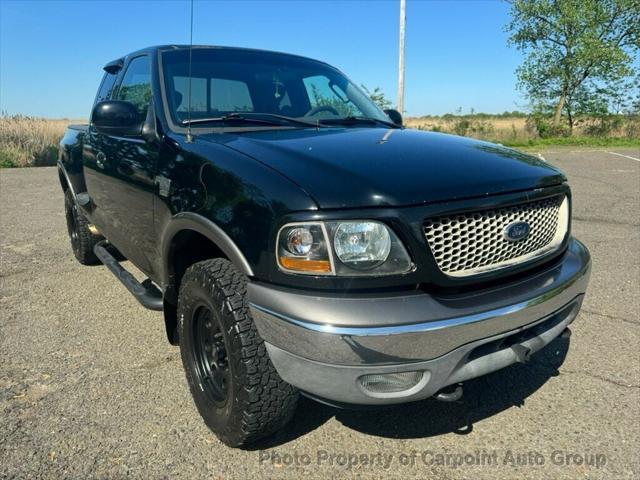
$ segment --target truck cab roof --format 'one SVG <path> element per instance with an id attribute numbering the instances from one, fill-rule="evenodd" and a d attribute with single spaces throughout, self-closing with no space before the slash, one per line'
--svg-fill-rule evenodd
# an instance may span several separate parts
<path id="1" fill-rule="evenodd" d="M 143 54 L 154 54 L 163 51 L 189 49 L 190 47 L 194 49 L 215 49 L 231 51 L 264 53 L 267 54 L 273 54 L 308 60 L 326 64 L 326 63 L 318 60 L 303 56 L 284 52 L 275 51 L 242 47 L 206 45 L 172 44 L 167 44 L 163 45 L 159 45 L 146 47 L 129 53 L 119 58 L 107 63 L 103 68 L 106 72 L 113 73 L 121 69 L 126 58 Z"/>

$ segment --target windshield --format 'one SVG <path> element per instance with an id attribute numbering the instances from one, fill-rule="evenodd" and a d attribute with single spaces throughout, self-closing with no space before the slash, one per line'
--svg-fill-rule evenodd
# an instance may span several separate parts
<path id="1" fill-rule="evenodd" d="M 366 117 L 388 122 L 389 118 L 358 88 L 338 71 L 327 65 L 313 60 L 277 53 L 235 49 L 203 48 L 195 47 L 192 53 L 191 98 L 191 120 L 214 118 L 243 113 L 280 115 L 313 122 L 350 117 Z M 162 64 L 164 87 L 167 103 L 173 122 L 179 125 L 188 120 L 189 100 L 189 49 L 166 50 L 162 54 Z"/>

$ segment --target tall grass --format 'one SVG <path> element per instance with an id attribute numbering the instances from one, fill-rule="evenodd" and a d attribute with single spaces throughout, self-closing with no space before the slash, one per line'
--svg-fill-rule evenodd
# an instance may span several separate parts
<path id="1" fill-rule="evenodd" d="M 55 165 L 58 151 L 58 145 L 67 125 L 74 122 L 67 119 L 48 119 L 16 115 L 1 114 L 0 119 L 0 167 L 18 167 Z"/>
<path id="2" fill-rule="evenodd" d="M 457 134 L 495 142 L 510 146 L 547 145 L 557 144 L 570 145 L 640 145 L 640 116 L 616 116 L 606 119 L 582 119 L 570 137 L 546 138 L 541 133 L 540 124 L 536 123 L 532 117 L 527 117 L 523 114 L 513 114 L 491 115 L 475 113 L 467 115 L 426 116 L 406 119 L 405 123 L 409 128 Z M 85 123 L 81 120 L 53 119 L 0 114 L 0 167 L 18 167 L 55 165 L 58 153 L 58 145 L 67 125 L 71 123 Z"/>
<path id="3" fill-rule="evenodd" d="M 456 115 L 449 114 L 441 116 L 425 116 L 406 119 L 405 123 L 409 128 L 455 134 L 515 146 L 521 146 L 543 144 L 559 144 L 593 145 L 609 144 L 632 145 L 640 144 L 640 117 L 616 115 L 600 118 L 583 118 L 579 120 L 571 135 L 566 132 L 549 132 L 549 121 L 531 116 L 519 115 L 515 116 L 478 114 Z"/>

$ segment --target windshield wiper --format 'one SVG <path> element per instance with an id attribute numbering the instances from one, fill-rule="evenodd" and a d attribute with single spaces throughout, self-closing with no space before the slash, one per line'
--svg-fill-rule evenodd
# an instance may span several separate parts
<path id="1" fill-rule="evenodd" d="M 387 121 L 375 118 L 356 116 L 346 116 L 348 117 L 334 118 L 320 119 L 319 122 L 323 124 L 330 125 L 340 125 L 375 124 L 383 125 L 388 127 L 395 128 L 401 128 L 400 126 L 390 121 Z"/>
<path id="2" fill-rule="evenodd" d="M 248 114 L 244 113 L 240 115 L 251 115 L 256 117 L 260 116 L 264 116 L 272 118 L 281 120 L 287 123 L 296 124 L 313 127 L 318 127 L 317 122 L 313 122 L 302 120 L 292 117 L 278 114 L 268 113 L 258 113 L 252 112 Z"/>
<path id="3" fill-rule="evenodd" d="M 258 124 L 278 126 L 289 124 L 293 124 L 317 128 L 317 123 L 308 122 L 281 115 L 268 113 L 263 113 L 247 112 L 245 113 L 233 113 L 218 117 L 200 118 L 181 121 L 182 125 L 191 125 L 207 123 L 243 123 Z"/>

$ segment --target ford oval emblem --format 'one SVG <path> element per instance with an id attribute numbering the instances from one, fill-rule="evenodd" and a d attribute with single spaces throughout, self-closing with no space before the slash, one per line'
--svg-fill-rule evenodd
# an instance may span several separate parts
<path id="1" fill-rule="evenodd" d="M 504 237 L 509 241 L 517 241 L 521 240 L 525 238 L 529 235 L 530 231 L 530 226 L 527 222 L 521 221 L 516 221 L 518 222 L 513 222 L 506 226 L 503 232 Z"/>

